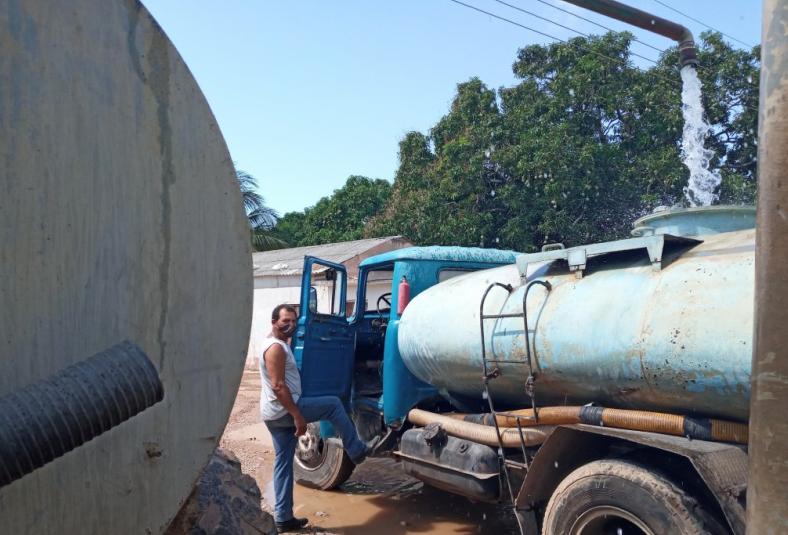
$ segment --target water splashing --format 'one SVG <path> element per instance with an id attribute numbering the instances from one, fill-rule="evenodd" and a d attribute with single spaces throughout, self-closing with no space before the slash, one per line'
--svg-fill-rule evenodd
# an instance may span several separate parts
<path id="1" fill-rule="evenodd" d="M 709 170 L 709 163 L 714 154 L 711 150 L 705 148 L 704 143 L 711 126 L 703 120 L 703 108 L 701 100 L 701 83 L 693 66 L 686 66 L 681 69 L 681 76 L 683 84 L 682 93 L 682 108 L 684 123 L 681 154 L 683 162 L 690 171 L 689 183 L 684 189 L 685 196 L 691 206 L 708 206 L 717 201 L 719 196 L 716 191 L 721 182 L 721 176 L 719 170 Z"/>

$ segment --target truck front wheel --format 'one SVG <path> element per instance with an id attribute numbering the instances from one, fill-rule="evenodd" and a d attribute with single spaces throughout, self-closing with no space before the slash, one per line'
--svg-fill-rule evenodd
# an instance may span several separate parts
<path id="1" fill-rule="evenodd" d="M 320 428 L 319 423 L 308 424 L 306 435 L 299 437 L 294 460 L 294 478 L 297 483 L 303 486 L 324 490 L 333 489 L 346 481 L 354 470 L 355 466 L 343 449 L 339 440 L 331 439 L 326 440 L 320 437 Z"/>
<path id="2" fill-rule="evenodd" d="M 657 535 L 670 533 L 693 534 L 716 534 L 726 532 L 712 517 L 702 510 L 698 502 L 669 480 L 645 466 L 622 460 L 600 460 L 585 465 L 575 470 L 560 483 L 550 499 L 546 509 L 543 526 L 543 535 L 590 535 L 614 533 L 622 534 Z"/>

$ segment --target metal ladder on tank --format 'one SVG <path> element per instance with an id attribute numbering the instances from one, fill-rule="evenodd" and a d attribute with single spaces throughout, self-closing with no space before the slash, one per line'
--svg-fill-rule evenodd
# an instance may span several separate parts
<path id="1" fill-rule="evenodd" d="M 480 331 L 483 371 L 483 394 L 488 404 L 498 440 L 499 446 L 499 455 L 505 478 L 508 492 L 522 531 L 524 527 L 521 518 L 516 509 L 516 500 L 509 468 L 514 468 L 526 473 L 529 468 L 529 460 L 521 420 L 526 419 L 533 422 L 538 423 L 535 388 L 536 375 L 534 371 L 531 347 L 531 339 L 529 334 L 527 308 L 527 298 L 531 288 L 536 285 L 544 287 L 549 294 L 552 288 L 551 284 L 547 281 L 535 280 L 528 283 L 523 294 L 522 313 L 485 314 L 484 309 L 486 300 L 491 290 L 497 287 L 503 288 L 510 296 L 514 289 L 513 285 L 496 282 L 489 285 L 482 296 L 479 313 Z M 490 381 L 500 377 L 502 373 L 498 363 L 528 365 L 528 376 L 525 383 L 525 390 L 530 399 L 534 415 L 533 419 L 504 412 L 497 412 L 490 390 Z M 523 318 L 526 353 L 526 359 L 511 359 L 501 360 L 494 357 L 488 358 L 486 347 L 485 332 L 485 320 L 499 320 L 508 318 Z M 497 419 L 498 415 L 514 418 L 517 426 L 523 458 L 523 462 L 507 459 L 501 432 Z"/>

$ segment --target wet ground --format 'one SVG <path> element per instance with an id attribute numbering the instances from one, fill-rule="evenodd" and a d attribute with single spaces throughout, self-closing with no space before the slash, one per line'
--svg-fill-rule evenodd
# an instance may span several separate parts
<path id="1" fill-rule="evenodd" d="M 300 533 L 326 533 L 368 535 L 398 535 L 415 533 L 456 534 L 501 534 L 518 533 L 515 519 L 507 507 L 471 502 L 465 498 L 432 488 L 402 473 L 396 461 L 390 458 L 376 458 L 368 460 L 356 469 L 348 481 L 335 491 L 317 491 L 296 485 L 294 515 L 308 517 L 312 528 L 304 530 Z M 273 447 L 265 426 L 259 420 L 259 397 L 260 379 L 256 370 L 246 370 L 226 429 L 221 441 L 221 446 L 232 450 L 241 461 L 243 471 L 254 477 L 264 494 L 262 508 L 270 512 L 273 501 L 273 488 L 271 482 Z"/>

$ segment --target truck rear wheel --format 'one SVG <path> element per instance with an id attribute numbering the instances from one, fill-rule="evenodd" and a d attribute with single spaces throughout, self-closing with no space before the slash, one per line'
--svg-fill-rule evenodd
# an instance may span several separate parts
<path id="1" fill-rule="evenodd" d="M 702 510 L 697 501 L 663 476 L 639 464 L 621 460 L 600 460 L 585 465 L 575 470 L 560 483 L 550 499 L 546 509 L 543 526 L 543 535 L 592 535 L 614 533 L 625 535 L 657 535 L 669 533 L 694 534 L 716 534 L 726 532 L 712 517 Z"/>
<path id="2" fill-rule="evenodd" d="M 346 481 L 354 470 L 355 466 L 343 449 L 339 440 L 330 439 L 326 440 L 320 437 L 319 423 L 313 423 L 308 425 L 306 434 L 299 438 L 294 461 L 294 478 L 297 483 L 303 486 L 324 490 L 333 489 Z"/>

